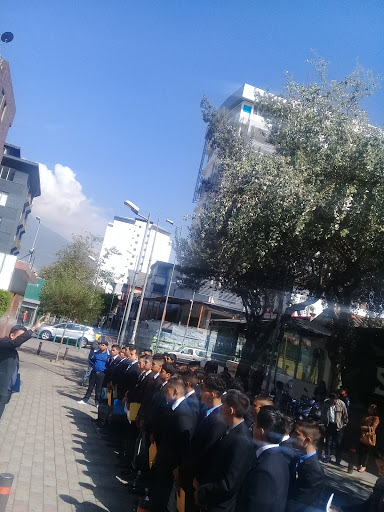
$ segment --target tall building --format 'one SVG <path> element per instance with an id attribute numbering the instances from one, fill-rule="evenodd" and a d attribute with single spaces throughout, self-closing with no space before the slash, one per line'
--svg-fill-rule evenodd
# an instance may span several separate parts
<path id="1" fill-rule="evenodd" d="M 21 239 L 26 229 L 26 224 L 27 218 L 31 211 L 33 199 L 41 194 L 40 187 L 39 169 L 38 164 L 21 158 L 20 148 L 7 143 L 4 143 L 4 153 L 1 161 L 0 170 L 0 253 L 5 253 L 14 255 L 18 255 L 21 249 Z"/>
<path id="2" fill-rule="evenodd" d="M 272 145 L 268 144 L 265 139 L 265 133 L 267 129 L 264 118 L 258 112 L 255 104 L 256 94 L 264 94 L 264 91 L 248 84 L 245 84 L 236 91 L 224 101 L 220 108 L 228 111 L 229 120 L 238 124 L 241 135 L 250 139 L 255 150 L 264 153 L 273 153 L 274 149 Z M 214 191 L 220 182 L 220 171 L 216 151 L 212 148 L 206 139 L 203 151 L 194 194 L 193 201 L 198 203 L 196 209 L 198 211 L 210 192 Z"/>
<path id="3" fill-rule="evenodd" d="M 116 283 L 126 283 L 128 279 L 128 271 L 135 269 L 146 227 L 146 222 L 138 218 L 135 219 L 115 216 L 113 222 L 108 223 L 106 230 L 100 255 L 104 262 L 102 266 L 103 270 L 112 272 L 115 277 Z M 154 248 L 152 259 L 152 263 L 159 261 L 168 262 L 172 247 L 172 243 L 170 237 L 170 233 L 159 227 Z M 156 231 L 156 226 L 151 224 L 144 247 L 145 252 L 142 256 L 139 271 L 146 272 L 150 262 L 150 255 Z"/>
<path id="4" fill-rule="evenodd" d="M 12 124 L 15 115 L 16 109 L 10 70 L 9 63 L 0 57 L 0 155 L 3 154 L 3 149 L 9 128 Z"/>

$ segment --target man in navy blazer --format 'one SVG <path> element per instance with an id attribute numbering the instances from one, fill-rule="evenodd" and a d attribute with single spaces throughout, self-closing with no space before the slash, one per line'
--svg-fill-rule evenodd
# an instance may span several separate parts
<path id="1" fill-rule="evenodd" d="M 253 437 L 255 442 L 253 449 L 251 467 L 245 478 L 237 500 L 236 511 L 241 512 L 284 512 L 286 504 L 289 484 L 289 471 L 288 464 L 281 451 L 279 444 L 284 436 L 286 424 L 283 416 L 279 410 L 272 406 L 264 406 L 260 410 L 255 420 Z"/>

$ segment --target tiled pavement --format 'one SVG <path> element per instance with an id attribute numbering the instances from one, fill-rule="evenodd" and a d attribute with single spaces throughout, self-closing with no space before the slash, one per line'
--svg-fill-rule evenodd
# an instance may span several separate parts
<path id="1" fill-rule="evenodd" d="M 0 422 L 1 441 L 0 452 L 0 472 L 12 473 L 15 477 L 6 512 L 96 512 L 100 511 L 123 512 L 136 510 L 133 500 L 115 476 L 114 466 L 117 462 L 112 450 L 99 435 L 90 419 L 96 417 L 96 408 L 91 405 L 78 405 L 75 399 L 81 398 L 86 390 L 77 384 L 79 377 L 85 369 L 88 352 L 70 348 L 67 362 L 51 362 L 58 347 L 51 342 L 43 342 L 42 355 L 36 356 L 36 350 L 39 342 L 32 338 L 19 350 L 21 373 L 21 392 L 13 395 Z"/>

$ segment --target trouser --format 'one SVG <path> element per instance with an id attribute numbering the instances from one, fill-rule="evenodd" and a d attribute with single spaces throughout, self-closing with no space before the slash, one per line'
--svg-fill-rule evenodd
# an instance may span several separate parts
<path id="1" fill-rule="evenodd" d="M 370 450 L 371 447 L 360 442 L 359 444 L 358 451 L 358 462 L 359 466 L 367 467 L 368 463 L 369 456 Z"/>
<path id="2" fill-rule="evenodd" d="M 10 391 L 5 395 L 0 395 L 0 419 L 4 411 L 5 407 L 9 401 L 11 397 L 12 392 Z"/>
<path id="3" fill-rule="evenodd" d="M 90 364 L 87 369 L 84 373 L 81 379 L 81 382 L 84 384 L 86 382 L 90 375 L 92 371 L 93 368 Z"/>
<path id="4" fill-rule="evenodd" d="M 337 426 L 336 423 L 330 423 L 326 430 L 326 455 L 327 459 L 330 459 L 332 452 L 332 447 L 335 446 L 335 451 L 336 461 L 338 464 L 341 460 L 342 444 L 344 433 L 344 429 L 337 430 Z"/>
<path id="5" fill-rule="evenodd" d="M 95 402 L 97 406 L 100 402 L 100 398 L 102 389 L 102 387 L 104 376 L 104 372 L 97 372 L 93 370 L 92 371 L 90 375 L 89 382 L 89 383 L 87 391 L 83 400 L 87 402 L 88 401 L 90 397 L 94 387 L 96 387 L 95 392 Z"/>
<path id="6" fill-rule="evenodd" d="M 155 466 L 151 469 L 152 485 L 150 488 L 151 512 L 166 512 L 168 509 L 168 503 L 170 499 L 171 494 L 174 487 L 174 480 L 173 476 L 172 471 L 166 470 L 161 470 Z"/>

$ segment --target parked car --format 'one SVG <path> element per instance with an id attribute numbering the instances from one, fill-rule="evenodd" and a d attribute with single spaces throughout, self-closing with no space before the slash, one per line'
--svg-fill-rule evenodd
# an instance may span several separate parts
<path id="1" fill-rule="evenodd" d="M 175 355 L 178 363 L 187 363 L 191 361 L 195 361 L 206 362 L 207 358 L 206 352 L 202 350 L 194 348 L 184 347 L 178 352 L 173 351 L 169 352 Z"/>
<path id="2" fill-rule="evenodd" d="M 80 342 L 81 347 L 85 347 L 88 344 L 93 344 L 97 339 L 100 335 L 98 335 L 94 332 L 93 328 L 83 325 L 75 323 L 68 323 L 66 329 L 65 327 L 65 323 L 62 323 L 51 326 L 44 325 L 37 330 L 37 334 L 40 339 L 44 340 L 48 340 L 52 339 L 56 336 L 57 338 L 61 338 L 65 330 L 65 339 L 68 338 L 73 341 L 74 340 Z"/>

